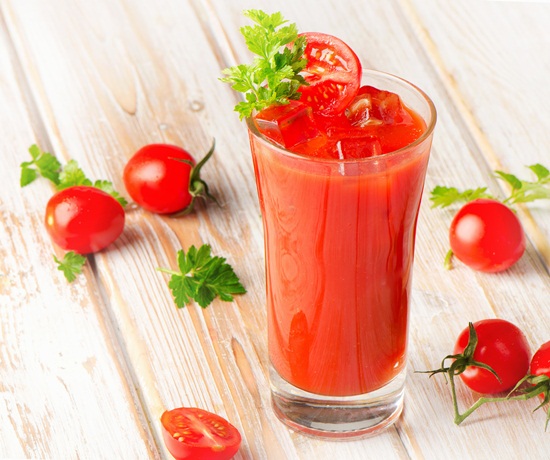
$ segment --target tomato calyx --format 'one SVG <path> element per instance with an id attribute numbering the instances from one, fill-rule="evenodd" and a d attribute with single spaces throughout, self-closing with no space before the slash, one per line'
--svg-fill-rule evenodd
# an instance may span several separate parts
<path id="1" fill-rule="evenodd" d="M 180 158 L 172 158 L 175 160 L 189 165 L 191 169 L 189 180 L 189 194 L 192 196 L 191 201 L 185 209 L 174 214 L 174 216 L 181 216 L 190 214 L 193 210 L 197 198 L 208 199 L 213 200 L 219 207 L 219 203 L 215 197 L 210 193 L 208 185 L 200 176 L 201 170 L 202 168 L 211 157 L 213 155 L 215 148 L 215 140 L 214 140 L 210 149 L 207 153 L 198 163 L 194 164 L 192 161 Z"/>
<path id="2" fill-rule="evenodd" d="M 468 343 L 463 352 L 458 354 L 448 355 L 444 357 L 441 364 L 441 368 L 428 371 L 421 371 L 424 373 L 429 373 L 431 378 L 435 374 L 444 373 L 448 378 L 451 389 L 454 412 L 454 421 L 458 426 L 468 415 L 460 414 L 456 392 L 454 377 L 460 375 L 469 367 L 473 366 L 485 369 L 493 374 L 500 382 L 500 378 L 496 372 L 491 366 L 473 359 L 474 354 L 478 343 L 478 337 L 473 323 L 469 321 L 469 338 Z M 446 367 L 445 362 L 451 358 L 453 361 L 450 366 Z"/>
<path id="3" fill-rule="evenodd" d="M 518 382 L 505 398 L 483 398 L 470 408 L 467 415 L 481 405 L 487 402 L 496 402 L 512 400 L 527 400 L 538 397 L 543 401 L 533 410 L 533 412 L 548 404 L 545 427 L 545 432 L 550 422 L 550 340 L 542 345 L 538 349 L 531 359 L 529 372 Z"/>
<path id="4" fill-rule="evenodd" d="M 512 401 L 523 401 L 531 399 L 538 396 L 542 396 L 543 401 L 533 410 L 533 412 L 541 408 L 550 402 L 550 377 L 546 375 L 534 375 L 528 374 L 518 382 L 516 386 L 504 397 L 481 397 L 462 414 L 460 414 L 458 420 L 455 417 L 455 423 L 459 424 L 463 421 L 483 404 L 490 403 Z M 549 405 L 545 425 L 545 432 L 550 424 L 550 407 Z"/>
<path id="5" fill-rule="evenodd" d="M 542 402 L 533 410 L 533 412 L 541 408 L 550 403 L 550 377 L 546 375 L 536 375 L 528 374 L 519 382 L 506 398 L 508 400 L 527 400 L 538 396 L 542 398 Z M 545 431 L 546 431 L 550 422 L 550 404 L 548 407 L 545 425 Z M 526 386 L 523 384 L 529 384 Z"/>

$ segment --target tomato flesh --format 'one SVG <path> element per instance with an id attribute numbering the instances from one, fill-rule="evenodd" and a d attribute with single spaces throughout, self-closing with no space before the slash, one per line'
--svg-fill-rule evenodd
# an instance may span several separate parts
<path id="1" fill-rule="evenodd" d="M 199 408 L 177 408 L 172 410 L 164 412 L 161 417 L 161 422 L 163 429 L 163 438 L 168 449 L 176 460 L 229 460 L 237 453 L 241 443 L 241 436 L 238 430 L 225 419 L 217 415 Z"/>
<path id="2" fill-rule="evenodd" d="M 525 236 L 520 222 L 515 213 L 505 205 L 497 201 L 489 199 L 476 199 L 463 206 L 456 215 L 451 223 L 449 236 L 451 249 L 457 258 L 473 269 L 486 272 L 500 272 L 510 267 L 520 259 L 525 249 Z"/>
<path id="3" fill-rule="evenodd" d="M 123 177 L 126 190 L 133 200 L 143 208 L 155 213 L 168 214 L 180 211 L 188 207 L 191 203 L 193 198 L 189 191 L 189 185 L 191 170 L 195 162 L 192 156 L 185 150 L 177 146 L 165 144 L 150 144 L 140 149 L 133 155 L 124 168 Z"/>
<path id="4" fill-rule="evenodd" d="M 48 232 L 53 241 L 62 249 L 82 254 L 93 253 L 105 248 L 117 239 L 124 229 L 125 217 L 124 210 L 120 203 L 110 195 L 97 188 L 89 186 L 73 186 L 58 192 L 50 198 L 46 206 L 45 225 Z"/>
<path id="5" fill-rule="evenodd" d="M 488 365 L 499 375 L 500 381 L 488 370 L 475 366 L 469 367 L 459 376 L 470 389 L 483 394 L 494 394 L 512 389 L 526 374 L 529 368 L 530 356 L 530 347 L 524 334 L 517 326 L 505 320 L 499 319 L 486 319 L 473 324 L 478 337 L 478 343 L 473 356 L 474 360 Z M 460 334 L 455 345 L 454 354 L 459 354 L 463 352 L 469 341 L 469 328 L 465 328 Z"/>
<path id="6" fill-rule="evenodd" d="M 309 86 L 302 86 L 299 91 L 301 92 L 301 101 L 313 108 L 314 112 L 326 115 L 331 115 L 342 112 L 355 96 L 360 85 L 361 77 L 361 65 L 359 59 L 350 47 L 340 39 L 327 34 L 308 32 L 299 35 L 306 37 L 307 43 L 304 54 L 308 62 L 303 72 L 304 77 Z"/>

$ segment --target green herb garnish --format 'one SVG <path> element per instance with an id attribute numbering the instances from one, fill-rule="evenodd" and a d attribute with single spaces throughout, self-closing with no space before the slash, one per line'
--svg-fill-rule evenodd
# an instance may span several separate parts
<path id="1" fill-rule="evenodd" d="M 158 267 L 159 271 L 170 274 L 169 288 L 171 289 L 176 305 L 181 308 L 190 303 L 192 298 L 204 309 L 217 297 L 224 301 L 233 301 L 233 294 L 242 294 L 246 292 L 232 268 L 227 262 L 225 258 L 211 255 L 211 246 L 204 243 L 198 250 L 194 245 L 190 247 L 187 253 L 183 250 L 178 251 L 177 255 L 178 271 Z"/>
<path id="2" fill-rule="evenodd" d="M 240 29 L 249 50 L 257 56 L 251 65 L 243 64 L 228 68 L 222 71 L 226 76 L 220 81 L 230 83 L 235 90 L 245 94 L 245 100 L 237 104 L 235 109 L 239 114 L 241 119 L 252 115 L 253 111 L 258 111 L 274 104 L 288 104 L 290 100 L 296 100 L 300 98 L 299 87 L 307 84 L 303 77 L 299 74 L 305 67 L 308 61 L 303 57 L 306 44 L 306 37 L 298 37 L 297 25 L 288 23 L 279 12 L 270 15 L 260 10 L 251 9 L 243 13 L 257 25 L 251 26 L 245 26 Z"/>
<path id="3" fill-rule="evenodd" d="M 540 164 L 527 166 L 536 176 L 536 181 L 522 180 L 512 174 L 501 171 L 495 171 L 496 176 L 510 185 L 512 189 L 510 196 L 501 201 L 505 204 L 511 205 L 516 203 L 531 202 L 540 199 L 550 199 L 550 171 L 544 166 Z M 483 187 L 461 191 L 454 187 L 436 186 L 431 192 L 430 199 L 432 202 L 432 207 L 446 207 L 456 203 L 468 202 L 480 198 L 496 199 L 487 192 L 487 187 Z"/>
<path id="4" fill-rule="evenodd" d="M 62 271 L 66 279 L 70 282 L 74 281 L 76 279 L 76 275 L 82 273 L 82 268 L 86 261 L 86 257 L 76 253 L 72 251 L 65 254 L 62 260 L 59 260 L 54 254 L 53 258 L 58 265 L 58 270 Z"/>
<path id="5" fill-rule="evenodd" d="M 471 201 L 478 198 L 493 198 L 490 194 L 486 193 L 487 187 L 472 189 L 461 191 L 454 187 L 436 186 L 431 192 L 430 200 L 432 201 L 432 207 L 446 207 L 455 203 Z"/>
<path id="6" fill-rule="evenodd" d="M 505 173 L 501 171 L 495 171 L 498 178 L 507 182 L 513 188 L 510 196 L 504 200 L 504 203 L 511 204 L 526 202 L 531 202 L 540 199 L 550 199 L 550 171 L 544 166 L 540 164 L 526 166 L 534 173 L 537 179 L 536 181 L 530 181 L 522 180 L 511 174 Z"/>
<path id="7" fill-rule="evenodd" d="M 32 145 L 29 149 L 32 159 L 31 161 L 24 162 L 20 164 L 21 169 L 20 182 L 21 188 L 31 183 L 39 176 L 45 177 L 55 184 L 59 184 L 59 170 L 62 168 L 60 162 L 51 153 L 44 152 L 36 145 Z"/>
<path id="8" fill-rule="evenodd" d="M 57 191 L 63 190 L 72 186 L 77 186 L 81 185 L 95 187 L 113 196 L 123 207 L 127 205 L 127 200 L 118 193 L 114 188 L 111 182 L 104 180 L 97 180 L 93 182 L 88 178 L 75 160 L 70 160 L 67 164 L 63 165 L 51 154 L 43 151 L 36 145 L 32 145 L 29 149 L 32 159 L 31 161 L 24 162 L 20 164 L 21 169 L 20 184 L 23 187 L 31 183 L 40 176 L 50 180 L 54 184 Z"/>

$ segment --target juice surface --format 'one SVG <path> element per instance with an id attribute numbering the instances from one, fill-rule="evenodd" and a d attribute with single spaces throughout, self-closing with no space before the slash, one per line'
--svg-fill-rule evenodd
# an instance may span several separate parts
<path id="1" fill-rule="evenodd" d="M 348 396 L 370 392 L 385 385 L 404 368 L 406 355 L 408 308 L 416 222 L 430 146 L 428 141 L 402 153 L 378 156 L 365 161 L 342 163 L 320 160 L 312 161 L 287 154 L 251 133 L 251 144 L 265 232 L 269 354 L 272 364 L 281 376 L 295 386 L 312 393 L 334 396 Z M 417 115 L 415 122 L 420 134 L 425 127 Z"/>

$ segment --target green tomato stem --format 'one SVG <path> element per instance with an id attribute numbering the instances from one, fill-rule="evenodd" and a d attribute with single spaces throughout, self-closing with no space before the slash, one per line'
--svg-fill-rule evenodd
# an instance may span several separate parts
<path id="1" fill-rule="evenodd" d="M 453 267 L 452 260 L 454 253 L 452 249 L 449 249 L 445 257 L 444 262 L 444 268 L 447 270 L 451 270 Z"/>
<path id="2" fill-rule="evenodd" d="M 164 273 L 172 275 L 181 276 L 181 272 L 179 272 L 172 270 L 160 267 L 157 267 L 156 270 L 161 272 Z"/>

